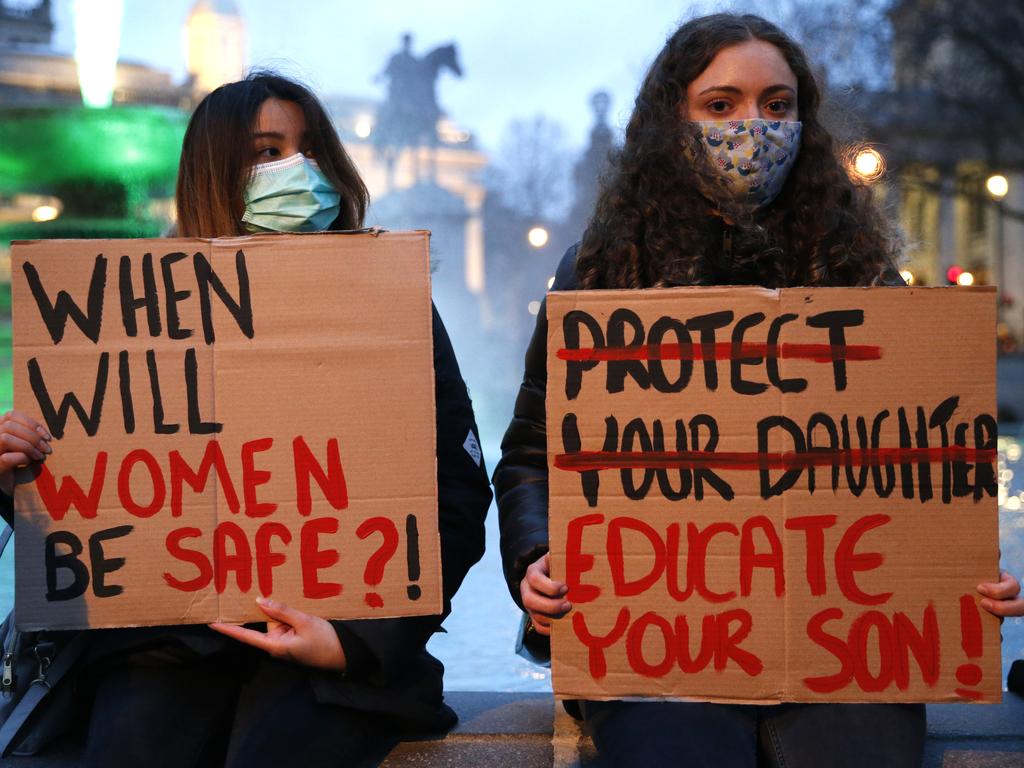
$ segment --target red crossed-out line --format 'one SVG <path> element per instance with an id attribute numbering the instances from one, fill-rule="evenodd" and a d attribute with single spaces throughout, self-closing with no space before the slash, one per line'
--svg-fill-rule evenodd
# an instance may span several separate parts
<path id="1" fill-rule="evenodd" d="M 736 343 L 728 342 L 719 342 L 714 344 L 687 344 L 671 343 L 651 344 L 617 347 L 559 349 L 556 355 L 559 359 L 572 362 L 597 362 L 643 360 L 725 360 L 758 358 L 803 359 L 826 364 L 838 360 L 860 361 L 881 359 L 882 355 L 881 347 L 873 345 L 844 345 L 749 342 Z"/>
<path id="2" fill-rule="evenodd" d="M 580 472 L 611 469 L 681 469 L 784 470 L 822 466 L 873 466 L 945 462 L 991 463 L 996 460 L 996 448 L 970 448 L 956 445 L 946 447 L 854 449 L 816 449 L 811 451 L 774 453 L 768 452 L 666 451 L 619 452 L 587 451 L 555 455 L 554 466 L 560 470 Z"/>

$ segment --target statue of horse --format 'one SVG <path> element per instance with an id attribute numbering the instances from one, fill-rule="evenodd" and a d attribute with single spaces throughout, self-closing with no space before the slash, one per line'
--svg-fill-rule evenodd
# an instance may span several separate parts
<path id="1" fill-rule="evenodd" d="M 444 113 L 436 101 L 436 82 L 442 70 L 447 70 L 460 77 L 462 73 L 455 45 L 449 44 L 437 48 L 419 59 L 412 56 L 407 49 L 393 57 L 388 67 L 382 74 L 390 79 L 387 99 L 378 111 L 375 143 L 380 150 L 420 146 L 436 146 L 438 142 L 437 122 Z M 398 57 L 402 59 L 401 66 L 394 66 Z"/>

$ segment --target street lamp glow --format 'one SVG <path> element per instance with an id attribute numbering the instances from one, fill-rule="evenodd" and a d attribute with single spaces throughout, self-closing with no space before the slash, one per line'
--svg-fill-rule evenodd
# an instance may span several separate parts
<path id="1" fill-rule="evenodd" d="M 908 285 L 914 285 L 914 275 L 912 271 L 908 269 L 905 269 L 900 272 L 900 275 L 904 281 Z"/>
<path id="2" fill-rule="evenodd" d="M 855 154 L 853 162 L 853 171 L 860 179 L 866 182 L 872 182 L 880 178 L 884 171 L 884 160 L 881 154 L 876 150 L 870 147 L 863 147 Z"/>
<path id="3" fill-rule="evenodd" d="M 79 84 L 83 102 L 89 108 L 106 108 L 111 105 L 114 91 L 123 12 L 123 0 L 74 0 L 73 15 L 75 35 L 75 47 L 74 56 L 77 66 Z"/>
<path id="4" fill-rule="evenodd" d="M 31 216 L 33 221 L 38 223 L 52 221 L 59 217 L 60 211 L 56 206 L 44 204 L 36 207 L 32 212 Z"/>
<path id="5" fill-rule="evenodd" d="M 1003 199 L 1007 194 L 1009 190 L 1009 186 L 1007 178 L 1000 174 L 994 174 L 986 179 L 986 188 L 991 197 L 997 200 Z"/>
<path id="6" fill-rule="evenodd" d="M 974 278 L 973 274 L 969 271 L 962 271 L 957 278 L 957 284 L 961 286 L 971 286 L 974 282 Z"/>
<path id="7" fill-rule="evenodd" d="M 554 284 L 555 278 L 555 276 L 552 276 L 548 279 L 547 284 L 547 290 L 551 290 Z"/>
<path id="8" fill-rule="evenodd" d="M 549 237 L 548 230 L 540 226 L 535 226 L 529 230 L 527 237 L 529 244 L 535 248 L 542 248 L 548 243 Z"/>
<path id="9" fill-rule="evenodd" d="M 541 304 L 538 300 L 534 300 L 529 303 L 527 308 L 530 315 L 537 315 L 539 312 Z"/>
<path id="10" fill-rule="evenodd" d="M 356 120 L 354 128 L 354 132 L 359 138 L 364 139 L 368 138 L 372 131 L 373 126 L 371 118 L 366 115 L 360 115 Z"/>

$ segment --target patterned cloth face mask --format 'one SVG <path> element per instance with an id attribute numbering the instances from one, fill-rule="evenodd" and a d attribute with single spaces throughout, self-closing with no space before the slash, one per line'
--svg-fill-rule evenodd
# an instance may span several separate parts
<path id="1" fill-rule="evenodd" d="M 734 194 L 738 201 L 748 203 L 754 209 L 768 205 L 777 197 L 785 183 L 799 150 L 802 125 L 799 121 L 773 121 L 761 119 L 725 121 L 696 121 L 711 164 L 721 173 L 723 183 Z"/>
<path id="2" fill-rule="evenodd" d="M 299 153 L 277 161 L 255 165 L 244 193 L 245 211 L 241 219 L 250 232 L 313 232 L 326 230 L 337 217 L 339 210 L 340 196 L 314 161 Z"/>

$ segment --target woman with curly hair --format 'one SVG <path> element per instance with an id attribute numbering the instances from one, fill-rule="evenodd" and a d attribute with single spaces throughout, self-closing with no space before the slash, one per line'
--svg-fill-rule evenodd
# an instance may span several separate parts
<path id="1" fill-rule="evenodd" d="M 721 14 L 694 19 L 678 29 L 655 60 L 638 94 L 623 148 L 614 161 L 582 242 L 568 251 L 556 273 L 553 290 L 743 284 L 769 287 L 898 284 L 899 237 L 875 205 L 867 188 L 847 175 L 834 141 L 819 119 L 820 92 L 804 53 L 779 28 L 757 16 Z M 787 766 L 909 766 L 921 764 L 925 735 L 924 705 L 860 704 L 749 706 L 660 701 L 584 701 L 580 707 L 604 762 L 613 765 L 753 766 L 759 764 Z M 548 559 L 548 494 L 545 419 L 547 325 L 543 308 L 526 356 L 526 372 L 494 477 L 500 515 L 504 569 L 512 596 L 529 617 L 527 635 L 536 650 L 550 632 L 550 624 L 573 609 L 566 585 L 550 578 Z M 1000 616 L 1020 609 L 1018 582 L 1005 574 L 1000 582 L 979 586 L 983 606 Z"/>

